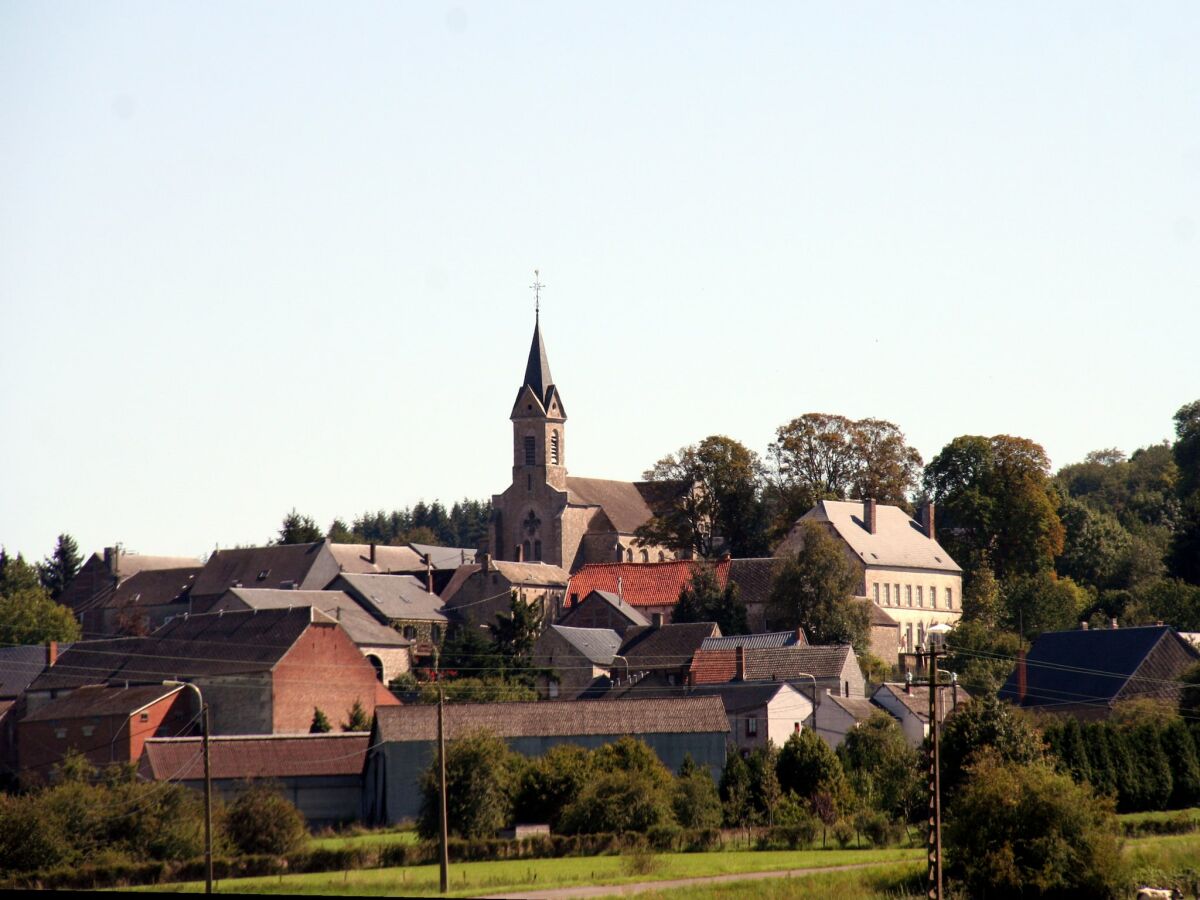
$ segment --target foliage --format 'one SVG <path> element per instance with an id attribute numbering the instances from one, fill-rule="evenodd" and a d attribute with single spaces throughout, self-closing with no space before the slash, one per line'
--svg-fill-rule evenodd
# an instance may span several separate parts
<path id="1" fill-rule="evenodd" d="M 995 694 L 1003 684 L 1012 668 L 1012 660 L 1026 645 L 1017 634 L 988 625 L 976 619 L 969 620 L 964 617 L 946 636 L 945 645 L 947 654 L 943 666 L 945 670 L 957 673 L 960 682 L 972 696 Z"/>
<path id="2" fill-rule="evenodd" d="M 524 602 L 514 590 L 510 596 L 509 612 L 496 614 L 496 623 L 488 626 L 497 653 L 505 670 L 525 671 L 532 667 L 533 649 L 541 630 L 543 614 L 539 605 Z"/>
<path id="3" fill-rule="evenodd" d="M 314 707 L 314 713 L 312 722 L 310 726 L 310 733 L 316 734 L 321 733 L 328 733 L 332 731 L 332 726 L 327 716 L 320 708 Z"/>
<path id="4" fill-rule="evenodd" d="M 717 787 L 708 769 L 695 766 L 690 755 L 686 755 L 675 782 L 672 799 L 672 806 L 676 821 L 684 828 L 693 829 L 719 828 L 722 821 L 722 807 Z"/>
<path id="5" fill-rule="evenodd" d="M 867 805 L 894 818 L 910 819 L 919 807 L 924 793 L 920 754 L 910 747 L 896 720 L 881 710 L 849 732 L 836 752 L 853 792 Z"/>
<path id="6" fill-rule="evenodd" d="M 775 440 L 768 449 L 777 528 L 785 530 L 820 499 L 875 498 L 878 502 L 910 508 L 908 497 L 914 491 L 923 461 L 917 451 L 906 444 L 904 435 L 894 423 L 871 418 L 854 421 L 839 415 L 807 413 L 778 428 Z"/>
<path id="7" fill-rule="evenodd" d="M 1059 577 L 1052 571 L 1046 570 L 1029 575 L 1015 576 L 1004 585 L 1002 625 L 1025 638 L 1032 638 L 1046 631 L 1067 630 L 1077 626 L 1092 600 L 1091 595 L 1068 577 Z"/>
<path id="8" fill-rule="evenodd" d="M 818 795 L 826 795 L 832 800 L 836 808 L 847 797 L 847 787 L 842 765 L 836 753 L 811 729 L 803 729 L 790 736 L 779 753 L 776 770 L 782 791 L 793 793 L 799 797 L 810 801 Z"/>
<path id="9" fill-rule="evenodd" d="M 0 594 L 0 646 L 43 644 L 53 641 L 65 642 L 77 640 L 81 633 L 78 623 L 70 610 L 51 599 L 44 589 L 36 583 L 32 586 L 9 587 Z M 19 556 L 5 565 L 7 585 L 25 584 L 29 581 L 25 570 L 31 569 Z"/>
<path id="10" fill-rule="evenodd" d="M 991 568 L 983 562 L 969 577 L 964 584 L 961 623 L 977 623 L 986 628 L 994 628 L 999 621 L 1002 613 L 1002 603 L 1000 586 Z"/>
<path id="11" fill-rule="evenodd" d="M 41 589 L 40 579 L 36 567 L 27 563 L 20 553 L 15 558 L 9 556 L 4 548 L 0 545 L 0 597 L 9 596 L 19 591 Z"/>
<path id="12" fill-rule="evenodd" d="M 447 827 L 450 833 L 465 838 L 489 836 L 511 823 L 514 791 L 521 761 L 498 736 L 486 729 L 446 742 Z M 418 832 L 424 839 L 432 839 L 439 834 L 440 808 L 438 765 L 436 759 L 421 777 L 422 802 L 418 822 Z"/>
<path id="13" fill-rule="evenodd" d="M 440 682 L 428 682 L 421 685 L 418 699 L 420 703 L 431 704 L 438 702 L 438 689 L 440 684 L 446 703 L 481 702 L 512 702 L 535 701 L 539 698 L 536 689 L 524 681 L 498 676 L 487 676 L 482 678 L 457 678 Z"/>
<path id="14" fill-rule="evenodd" d="M 769 740 L 766 745 L 758 747 L 750 752 L 746 761 L 750 776 L 750 800 L 753 810 L 752 819 L 759 824 L 773 824 L 774 811 L 782 796 L 782 790 L 777 771 L 779 752 Z"/>
<path id="15" fill-rule="evenodd" d="M 225 824 L 228 835 L 239 851 L 246 854 L 266 854 L 283 855 L 300 847 L 308 837 L 304 818 L 297 808 L 273 785 L 262 783 L 249 784 L 238 793 L 229 805 Z"/>
<path id="16" fill-rule="evenodd" d="M 1192 584 L 1200 585 L 1200 399 L 1183 406 L 1174 414 L 1176 439 L 1172 453 L 1180 474 L 1177 489 L 1181 507 L 1180 522 L 1175 534 L 1170 553 L 1170 567 L 1173 574 Z"/>
<path id="17" fill-rule="evenodd" d="M 314 543 L 324 539 L 324 534 L 312 518 L 299 514 L 294 507 L 283 519 L 275 543 L 282 545 Z"/>
<path id="18" fill-rule="evenodd" d="M 485 636 L 481 629 L 465 624 L 455 623 L 450 628 L 441 648 L 439 664 L 442 673 L 452 672 L 460 676 L 469 677 L 482 677 L 499 673 L 502 668 L 502 661 L 493 642 Z"/>
<path id="19" fill-rule="evenodd" d="M 348 721 L 342 724 L 342 732 L 366 732 L 371 730 L 372 722 L 360 700 L 356 698 L 349 713 Z"/>
<path id="20" fill-rule="evenodd" d="M 1135 607 L 1127 611 L 1138 624 L 1162 621 L 1181 631 L 1200 631 L 1200 586 L 1190 584 L 1178 579 L 1164 579 L 1146 586 L 1135 593 Z"/>
<path id="21" fill-rule="evenodd" d="M 1123 565 L 1131 550 L 1133 539 L 1113 514 L 1096 510 L 1082 502 L 1068 497 L 1062 501 L 1059 512 L 1064 529 L 1064 541 L 1063 550 L 1056 562 L 1058 572 L 1082 584 L 1092 585 L 1098 589 L 1129 586 L 1121 576 L 1124 571 Z"/>
<path id="22" fill-rule="evenodd" d="M 1057 512 L 1057 497 L 1049 478 L 1049 459 L 1041 446 L 1027 439 L 1005 435 L 987 437 L 968 435 L 955 438 L 931 461 L 924 473 L 924 493 L 937 504 L 940 521 L 939 540 L 962 567 L 968 579 L 984 565 L 989 565 L 1002 582 L 1013 576 L 1033 574 L 1051 569 L 1063 546 L 1063 528 Z"/>
<path id="23" fill-rule="evenodd" d="M 794 556 L 786 557 L 777 569 L 767 604 L 770 627 L 777 630 L 803 628 L 810 643 L 817 645 L 851 643 L 859 653 L 866 650 L 869 637 L 869 611 L 865 604 L 852 599 L 860 579 L 836 542 L 819 524 L 806 521 L 801 523 L 804 544 Z"/>
<path id="24" fill-rule="evenodd" d="M 653 827 L 674 822 L 670 792 L 664 783 L 642 769 L 627 772 L 611 771 L 600 774 L 584 786 L 578 797 L 563 810 L 561 824 L 564 833 L 571 834 L 602 832 L 644 832 Z"/>
<path id="25" fill-rule="evenodd" d="M 760 490 L 762 465 L 757 455 L 735 440 L 721 435 L 713 435 L 663 458 L 643 474 L 647 481 L 694 485 L 694 490 L 684 491 L 668 510 L 654 516 L 635 533 L 642 545 L 663 545 L 707 559 L 724 550 L 738 557 L 757 555 L 766 551 Z"/>
<path id="26" fill-rule="evenodd" d="M 1041 761 L 1043 750 L 1041 736 L 1025 715 L 990 694 L 975 697 L 956 711 L 954 715 L 948 718 L 942 730 L 940 754 L 942 768 L 941 779 L 942 788 L 948 797 L 952 794 L 965 776 L 967 768 L 985 751 L 990 750 L 997 760 L 1020 765 Z"/>
<path id="27" fill-rule="evenodd" d="M 63 533 L 58 536 L 53 553 L 37 566 L 40 582 L 52 599 L 58 600 L 74 580 L 83 562 L 77 543 L 70 534 Z"/>
<path id="28" fill-rule="evenodd" d="M 1180 705 L 1179 709 L 1180 715 L 1192 721 L 1200 721 L 1200 663 L 1196 663 L 1189 668 L 1179 677 L 1184 686 L 1180 695 Z"/>
<path id="29" fill-rule="evenodd" d="M 672 613 L 672 622 L 717 622 L 722 635 L 741 635 L 750 633 L 746 607 L 740 600 L 737 586 L 731 579 L 722 591 L 714 566 L 702 562 L 695 568 L 687 585 L 681 590 L 678 602 Z"/>
<path id="30" fill-rule="evenodd" d="M 970 897 L 1064 897 L 1097 898 L 1121 896 L 1123 877 L 1117 824 L 1111 802 L 1097 797 L 1087 784 L 1077 784 L 1043 763 L 1016 763 L 989 753 L 980 756 L 969 770 L 967 779 L 948 812 L 944 841 L 948 873 Z"/>
<path id="31" fill-rule="evenodd" d="M 514 803 L 514 821 L 521 823 L 548 823 L 553 831 L 560 830 L 562 810 L 575 799 L 592 777 L 594 771 L 590 751 L 573 744 L 560 744 L 552 747 L 542 756 L 528 761 L 521 771 Z"/>
<path id="32" fill-rule="evenodd" d="M 330 528 L 330 539 L 334 539 L 335 527 L 338 535 L 337 541 L 344 543 L 373 543 L 383 545 L 401 545 L 413 542 L 453 547 L 474 548 L 487 535 L 492 509 L 490 501 L 464 499 L 454 503 L 448 512 L 440 501 L 434 500 L 431 504 L 421 500 L 413 506 L 395 510 L 389 513 L 382 510 L 364 513 L 354 519 L 348 529 L 342 520 L 336 518 Z"/>
<path id="33" fill-rule="evenodd" d="M 751 793 L 751 774 L 746 762 L 736 748 L 732 745 L 727 749 L 726 761 L 719 784 L 719 793 L 722 804 L 723 822 L 728 827 L 749 827 L 753 818 L 753 809 Z"/>

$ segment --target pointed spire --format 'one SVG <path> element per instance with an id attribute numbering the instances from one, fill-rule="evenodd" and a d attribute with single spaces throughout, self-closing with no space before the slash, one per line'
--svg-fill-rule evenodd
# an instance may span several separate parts
<path id="1" fill-rule="evenodd" d="M 545 348 L 540 332 L 540 321 L 535 317 L 535 327 L 524 379 L 524 385 L 530 387 L 544 404 L 548 402 L 549 390 L 553 383 Z"/>

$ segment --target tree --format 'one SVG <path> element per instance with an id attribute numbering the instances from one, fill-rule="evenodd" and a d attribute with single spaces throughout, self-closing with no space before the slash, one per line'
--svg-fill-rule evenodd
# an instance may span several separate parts
<path id="1" fill-rule="evenodd" d="M 845 776 L 837 754 L 811 729 L 803 729 L 790 735 L 779 753 L 776 770 L 782 791 L 795 793 L 799 797 L 810 800 L 818 794 L 826 794 L 839 804 L 846 796 Z"/>
<path id="2" fill-rule="evenodd" d="M 681 590 L 678 603 L 672 614 L 672 621 L 676 623 L 693 622 L 717 622 L 722 635 L 741 635 L 750 633 L 746 608 L 739 598 L 738 586 L 730 579 L 723 590 L 720 586 L 716 571 L 713 566 L 702 562 L 695 568 L 687 585 Z"/>
<path id="3" fill-rule="evenodd" d="M 667 510 L 654 516 L 635 533 L 642 545 L 664 545 L 708 559 L 723 549 L 738 557 L 758 555 L 766 550 L 761 499 L 762 464 L 757 455 L 736 440 L 720 435 L 713 435 L 661 459 L 643 475 L 646 481 L 694 486 L 693 490 L 683 492 Z"/>
<path id="4" fill-rule="evenodd" d="M 81 567 L 83 560 L 79 552 L 77 543 L 68 533 L 59 534 L 53 553 L 37 566 L 41 584 L 47 591 L 52 599 L 58 600 L 70 585 Z"/>
<path id="5" fill-rule="evenodd" d="M 1192 585 L 1178 579 L 1165 579 L 1147 586 L 1137 593 L 1137 603 L 1141 610 L 1140 618 L 1142 623 L 1164 622 L 1181 631 L 1191 631 L 1200 630 L 1200 586 Z"/>
<path id="6" fill-rule="evenodd" d="M 1042 571 L 1036 574 L 1013 577 L 1003 588 L 1004 608 L 1003 625 L 1010 630 L 1020 633 L 1023 638 L 1031 638 L 1046 631 L 1066 630 L 1076 626 L 1091 603 L 1092 596 L 1069 578 L 1059 578 L 1051 571 Z"/>
<path id="7" fill-rule="evenodd" d="M 747 765 L 750 775 L 750 797 L 754 812 L 754 820 L 766 824 L 773 824 L 773 813 L 782 796 L 782 789 L 776 770 L 780 752 L 769 742 L 764 746 L 757 747 L 747 756 Z"/>
<path id="8" fill-rule="evenodd" d="M 32 588 L 19 588 L 0 596 L 0 646 L 43 644 L 53 641 L 66 642 L 77 640 L 81 634 L 78 623 L 69 609 L 53 601 L 40 585 Z"/>
<path id="9" fill-rule="evenodd" d="M 1176 439 L 1172 449 L 1179 474 L 1177 492 L 1181 506 L 1181 519 L 1171 550 L 1171 568 L 1173 574 L 1193 584 L 1200 584 L 1200 399 L 1183 406 L 1174 414 Z"/>
<path id="10" fill-rule="evenodd" d="M 533 649 L 541 630 L 543 610 L 536 604 L 527 603 L 513 590 L 510 596 L 509 612 L 496 614 L 496 623 L 488 626 L 497 651 L 506 670 L 525 671 L 532 667 Z"/>
<path id="11" fill-rule="evenodd" d="M 804 628 L 809 641 L 814 644 L 852 644 L 859 653 L 867 649 L 869 634 L 869 610 L 865 604 L 852 599 L 860 579 L 834 538 L 817 523 L 805 521 L 800 524 L 803 530 L 803 545 L 795 555 L 784 559 L 777 569 L 767 605 L 770 625 L 777 630 Z"/>
<path id="12" fill-rule="evenodd" d="M 972 764 L 963 788 L 950 807 L 944 834 L 947 874 L 960 884 L 965 895 L 973 897 L 1061 897 L 1100 898 L 1120 896 L 1124 886 L 1117 824 L 1111 801 L 1098 798 L 1087 784 L 1078 784 L 1043 763 L 1015 763 L 988 753 Z"/>
<path id="13" fill-rule="evenodd" d="M 294 507 L 285 517 L 281 525 L 276 543 L 281 545 L 313 543 L 324 539 L 324 535 L 311 517 L 299 515 Z"/>
<path id="14" fill-rule="evenodd" d="M 1002 601 L 1000 587 L 991 568 L 984 562 L 971 575 L 964 586 L 961 622 L 976 622 L 986 628 L 992 628 L 996 626 L 1002 614 Z"/>
<path id="15" fill-rule="evenodd" d="M 578 796 L 594 774 L 590 751 L 574 744 L 560 744 L 552 747 L 542 756 L 529 761 L 522 769 L 514 802 L 515 821 L 521 823 L 548 823 L 553 831 L 559 832 L 564 809 Z"/>
<path id="16" fill-rule="evenodd" d="M 686 753 L 675 782 L 672 800 L 672 806 L 676 819 L 680 826 L 691 829 L 706 829 L 720 827 L 722 819 L 722 807 L 717 787 L 707 767 L 703 768 L 696 766 L 690 754 Z"/>
<path id="17" fill-rule="evenodd" d="M 299 848 L 307 837 L 307 828 L 302 814 L 278 789 L 270 785 L 260 783 L 251 785 L 240 791 L 229 806 L 225 820 L 225 828 L 230 838 L 241 853 L 283 855 Z"/>
<path id="18" fill-rule="evenodd" d="M 328 733 L 332 731 L 332 726 L 324 712 L 319 708 L 314 707 L 314 714 L 310 729 L 310 733 Z"/>
<path id="19" fill-rule="evenodd" d="M 719 784 L 719 793 L 722 805 L 724 823 L 727 827 L 746 828 L 751 824 L 753 816 L 753 808 L 751 792 L 751 775 L 748 766 L 736 747 L 730 746 L 726 756 L 726 761 Z"/>
<path id="20" fill-rule="evenodd" d="M 601 774 L 584 786 L 578 797 L 564 809 L 561 822 L 563 831 L 569 834 L 608 832 L 613 833 L 636 832 L 643 833 L 656 826 L 675 823 L 669 786 L 663 784 L 644 772 L 636 771 L 627 773 L 613 772 Z"/>
<path id="21" fill-rule="evenodd" d="M 943 726 L 940 752 L 942 769 L 941 780 L 943 790 L 950 797 L 966 775 L 967 769 L 977 761 L 984 752 L 991 752 L 1000 761 L 1021 765 L 1040 761 L 1043 756 L 1042 740 L 1038 732 L 1024 715 L 994 696 L 985 694 L 974 698 L 955 712 Z"/>
<path id="22" fill-rule="evenodd" d="M 1000 580 L 1052 569 L 1055 558 L 1062 552 L 1063 528 L 1057 513 L 1057 498 L 1049 477 L 1049 459 L 1041 446 L 1027 439 L 1005 435 L 986 437 L 969 435 L 955 438 L 928 464 L 924 476 L 924 494 L 939 505 L 939 540 L 968 576 L 987 563 Z"/>
<path id="23" fill-rule="evenodd" d="M 975 619 L 967 619 L 964 613 L 964 619 L 946 635 L 945 643 L 947 656 L 944 665 L 945 670 L 957 673 L 960 682 L 972 696 L 996 693 L 1003 684 L 1012 668 L 1012 660 L 1026 645 L 1017 634 Z"/>
<path id="24" fill-rule="evenodd" d="M 894 818 L 909 819 L 920 804 L 924 782 L 921 776 L 921 760 L 917 751 L 910 747 L 896 720 L 880 710 L 848 733 L 837 751 L 837 755 L 856 795 L 872 807 Z"/>
<path id="25" fill-rule="evenodd" d="M 1064 498 L 1059 511 L 1064 530 L 1063 550 L 1056 563 L 1058 573 L 1070 577 L 1078 583 L 1091 585 L 1099 589 L 1111 587 L 1126 587 L 1119 581 L 1132 547 L 1133 538 L 1113 515 L 1095 510 L 1078 500 Z"/>
<path id="26" fill-rule="evenodd" d="M 1200 663 L 1196 663 L 1191 666 L 1179 677 L 1184 686 L 1180 694 L 1179 711 L 1181 716 L 1191 721 L 1200 721 Z"/>
<path id="27" fill-rule="evenodd" d="M 367 714 L 360 700 L 356 698 L 349 713 L 348 721 L 342 725 L 342 732 L 366 732 L 371 730 L 372 723 L 370 718 Z"/>
<path id="28" fill-rule="evenodd" d="M 333 543 L 342 544 L 351 544 L 366 543 L 361 536 L 353 533 L 343 520 L 336 517 L 330 525 L 327 535 L 329 540 Z"/>
<path id="29" fill-rule="evenodd" d="M 20 590 L 38 589 L 42 587 L 36 567 L 27 563 L 20 553 L 15 557 L 10 557 L 2 546 L 0 546 L 0 597 L 9 596 Z"/>
<path id="30" fill-rule="evenodd" d="M 503 740 L 487 729 L 448 741 L 446 747 L 447 825 L 451 834 L 465 838 L 490 837 L 499 829 L 507 826 L 512 820 L 513 795 L 519 773 L 520 760 L 507 746 Z M 432 839 L 439 833 L 440 805 L 438 766 L 435 760 L 421 777 L 422 802 L 418 822 L 418 831 L 423 839 Z"/>

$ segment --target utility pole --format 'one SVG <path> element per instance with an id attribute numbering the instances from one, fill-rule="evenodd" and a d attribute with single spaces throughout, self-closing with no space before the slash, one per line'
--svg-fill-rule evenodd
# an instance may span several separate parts
<path id="1" fill-rule="evenodd" d="M 437 666 L 437 658 L 435 654 L 435 675 L 438 681 L 438 750 L 440 818 L 440 891 L 444 894 L 449 891 L 449 873 L 447 797 L 448 793 L 446 779 L 444 725 L 444 692 Z"/>
<path id="2" fill-rule="evenodd" d="M 928 867 L 927 882 L 927 897 L 931 900 L 943 900 L 943 887 L 941 841 L 940 758 L 940 749 L 937 693 L 939 642 L 931 633 L 928 637 L 930 746 L 929 753 L 928 787 L 930 795 L 927 846 Z"/>
<path id="3" fill-rule="evenodd" d="M 189 682 L 173 681 L 164 681 L 163 685 L 188 687 L 195 692 L 200 709 L 202 733 L 202 748 L 205 788 L 204 796 L 205 812 L 205 867 L 206 893 L 211 894 L 213 890 L 212 814 L 212 791 L 210 745 L 210 730 L 209 707 L 205 702 L 199 687 Z"/>

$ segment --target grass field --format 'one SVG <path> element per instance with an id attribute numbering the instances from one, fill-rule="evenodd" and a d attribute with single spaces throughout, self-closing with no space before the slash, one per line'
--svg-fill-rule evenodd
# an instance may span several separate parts
<path id="1" fill-rule="evenodd" d="M 821 873 L 803 877 L 738 881 L 706 886 L 687 887 L 661 891 L 649 891 L 636 895 L 643 900 L 750 900 L 905 900 L 923 898 L 925 894 L 920 888 L 925 871 L 924 864 L 908 862 L 877 868 L 831 873 Z"/>
<path id="2" fill-rule="evenodd" d="M 462 896 L 597 884 L 614 884 L 809 867 L 878 863 L 892 873 L 896 864 L 919 862 L 924 852 L 918 849 L 885 849 L 881 850 L 776 851 L 731 851 L 707 853 L 657 855 L 657 867 L 649 874 L 630 872 L 628 858 L 615 856 L 463 863 L 451 865 L 451 895 Z M 436 895 L 439 889 L 437 866 L 409 867 L 224 880 L 217 887 L 227 892 L 383 895 L 389 894 Z M 148 886 L 149 891 L 203 891 L 203 882 Z"/>
<path id="3" fill-rule="evenodd" d="M 1184 818 L 1200 821 L 1200 808 L 1189 808 L 1185 809 L 1122 814 L 1117 817 L 1122 821 L 1127 822 L 1165 821 Z"/>
<path id="4" fill-rule="evenodd" d="M 366 845 L 374 846 L 400 844 L 416 844 L 419 840 L 416 832 L 412 830 L 381 830 L 349 835 L 336 835 L 311 838 L 310 849 L 341 849 Z"/>

